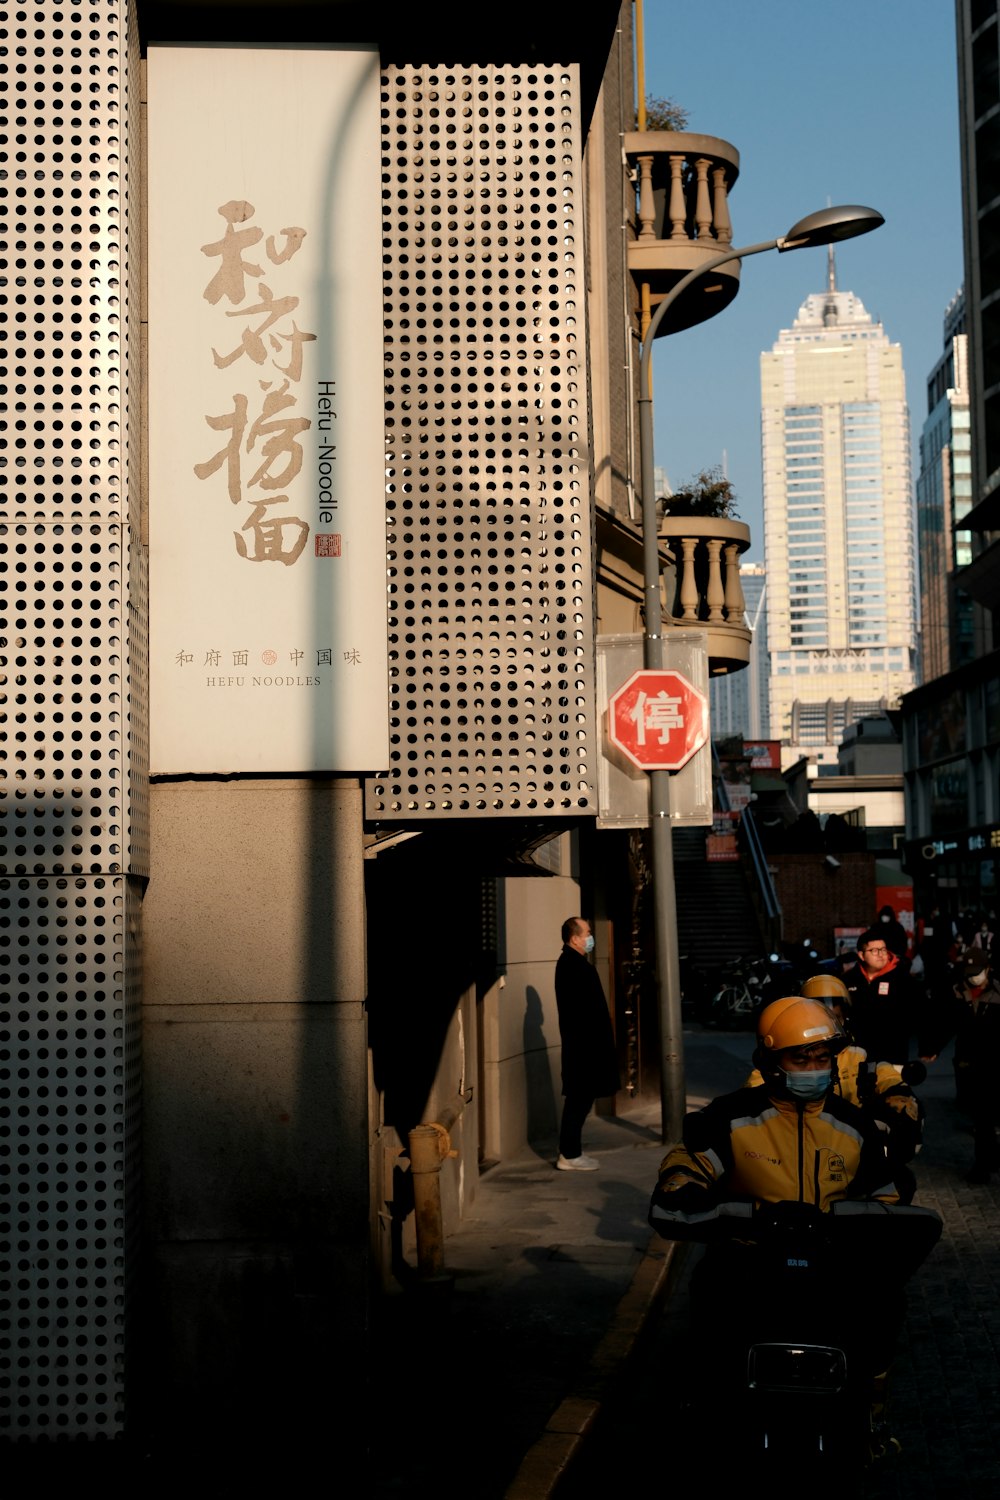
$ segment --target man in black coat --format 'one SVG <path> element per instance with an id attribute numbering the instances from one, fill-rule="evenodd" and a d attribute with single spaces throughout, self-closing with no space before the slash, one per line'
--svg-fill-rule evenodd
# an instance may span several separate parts
<path id="1" fill-rule="evenodd" d="M 901 961 L 907 958 L 909 949 L 908 935 L 903 925 L 899 922 L 891 905 L 885 905 L 880 910 L 874 928 L 881 932 L 888 951 Z"/>
<path id="2" fill-rule="evenodd" d="M 908 1060 L 910 1036 L 922 1030 L 923 1018 L 921 996 L 905 965 L 889 949 L 880 925 L 876 924 L 862 935 L 857 946 L 859 963 L 844 969 L 842 978 L 848 992 L 850 1005 L 846 1015 L 846 1022 L 855 1041 L 865 1049 L 872 1064 L 879 1062 L 904 1063 Z M 922 1039 L 917 1041 L 920 1054 L 925 1055 Z"/>
<path id="3" fill-rule="evenodd" d="M 971 1114 L 974 1128 L 974 1164 L 965 1181 L 975 1184 L 986 1184 L 1000 1167 L 1000 1147 L 996 1132 L 997 1105 L 996 1086 L 997 1068 L 1000 1063 L 1000 985 L 993 971 L 991 954 L 976 946 L 968 948 L 956 968 L 956 977 L 949 1001 L 940 1014 L 940 1030 L 934 1044 L 935 1055 L 951 1037 L 955 1038 L 954 1061 L 960 1101 Z"/>
<path id="4" fill-rule="evenodd" d="M 557 1167 L 561 1170 L 589 1171 L 597 1169 L 598 1162 L 582 1152 L 582 1125 L 597 1098 L 615 1093 L 620 1086 L 614 1037 L 608 1007 L 600 978 L 588 958 L 595 944 L 588 921 L 574 916 L 562 925 L 563 950 L 556 964 L 555 987 L 562 1047 L 562 1080 L 565 1099 L 561 1126 Z"/>

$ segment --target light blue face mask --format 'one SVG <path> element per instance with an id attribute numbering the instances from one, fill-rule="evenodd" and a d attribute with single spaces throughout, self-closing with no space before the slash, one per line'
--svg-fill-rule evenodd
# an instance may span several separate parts
<path id="1" fill-rule="evenodd" d="M 782 1069 L 786 1089 L 794 1098 L 806 1101 L 813 1101 L 823 1097 L 831 1085 L 832 1070 L 828 1069 L 799 1072 L 790 1072 Z"/>
<path id="2" fill-rule="evenodd" d="M 592 934 L 588 934 L 585 940 L 585 952 L 589 954 L 594 951 L 595 944 L 595 940 Z"/>

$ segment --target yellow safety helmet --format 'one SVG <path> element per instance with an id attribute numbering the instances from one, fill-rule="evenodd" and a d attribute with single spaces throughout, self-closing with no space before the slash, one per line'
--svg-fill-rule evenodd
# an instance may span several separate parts
<path id="1" fill-rule="evenodd" d="M 850 994 L 844 982 L 833 974 L 818 974 L 805 981 L 801 988 L 801 997 L 823 1001 L 829 1004 L 850 1005 Z"/>
<path id="2" fill-rule="evenodd" d="M 773 1027 L 775 1020 L 789 1007 L 797 1003 L 801 997 L 794 995 L 779 998 L 771 1002 L 762 1009 L 757 1018 L 757 1033 L 759 1043 L 764 1031 Z"/>
<path id="3" fill-rule="evenodd" d="M 840 1023 L 826 1005 L 816 999 L 797 996 L 776 1000 L 764 1008 L 758 1020 L 757 1040 L 760 1052 L 774 1054 L 789 1048 L 808 1046 L 821 1042 L 829 1043 L 833 1051 L 839 1051 L 847 1041 Z"/>

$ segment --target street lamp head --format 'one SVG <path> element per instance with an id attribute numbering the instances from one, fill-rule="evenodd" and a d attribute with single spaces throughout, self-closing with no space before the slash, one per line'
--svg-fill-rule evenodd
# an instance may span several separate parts
<path id="1" fill-rule="evenodd" d="M 798 221 L 777 244 L 779 252 L 828 244 L 864 234 L 880 227 L 884 222 L 883 216 L 872 208 L 856 205 L 830 207 L 811 214 Z"/>

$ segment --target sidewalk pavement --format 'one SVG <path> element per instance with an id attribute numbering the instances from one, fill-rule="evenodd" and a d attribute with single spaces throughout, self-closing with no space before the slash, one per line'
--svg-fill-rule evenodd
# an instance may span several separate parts
<path id="1" fill-rule="evenodd" d="M 539 1143 L 537 1152 L 488 1171 L 479 1180 L 471 1213 L 445 1242 L 445 1264 L 455 1283 L 450 1303 L 397 1297 L 394 1337 L 402 1388 L 433 1388 L 436 1420 L 428 1434 L 409 1406 L 393 1414 L 391 1441 L 376 1445 L 375 1495 L 411 1499 L 439 1492 L 443 1470 L 476 1474 L 476 1500 L 537 1500 L 552 1493 L 565 1466 L 571 1462 L 647 1321 L 667 1289 L 677 1249 L 652 1234 L 647 1223 L 648 1205 L 662 1156 L 659 1103 L 630 1104 L 615 1118 L 591 1116 L 584 1127 L 584 1150 L 601 1164 L 595 1173 L 556 1171 L 557 1142 Z M 688 1105 L 692 1108 L 745 1079 L 753 1039 L 748 1034 L 719 1039 L 708 1033 L 688 1060 Z"/>
<path id="2" fill-rule="evenodd" d="M 413 1499 L 440 1493 L 443 1472 L 473 1476 L 476 1500 L 530 1500 L 549 1495 L 597 1413 L 607 1384 L 617 1376 L 639 1331 L 665 1289 L 674 1247 L 652 1236 L 645 1219 L 663 1150 L 659 1140 L 659 1110 L 647 1106 L 619 1118 L 589 1118 L 584 1130 L 585 1150 L 601 1163 L 597 1172 L 556 1171 L 557 1148 L 492 1169 L 480 1179 L 471 1214 L 445 1242 L 445 1264 L 455 1283 L 450 1303 L 432 1296 L 423 1307 L 407 1293 L 395 1328 L 400 1366 L 410 1364 L 401 1386 L 433 1391 L 434 1416 L 424 1441 L 419 1436 L 410 1410 L 395 1423 L 375 1494 Z"/>
<path id="3" fill-rule="evenodd" d="M 400 1407 L 386 1414 L 386 1444 L 377 1446 L 374 1495 L 412 1500 L 439 1493 L 445 1474 L 473 1479 L 477 1500 L 540 1500 L 553 1494 L 623 1372 L 642 1332 L 668 1293 L 682 1260 L 680 1249 L 652 1235 L 645 1218 L 663 1151 L 658 1103 L 630 1105 L 617 1117 L 588 1119 L 583 1148 L 601 1164 L 595 1173 L 555 1171 L 556 1144 L 482 1175 L 471 1214 L 445 1242 L 445 1262 L 455 1281 L 449 1304 L 402 1299 L 405 1322 L 396 1325 Z M 982 1411 L 981 1457 L 987 1472 L 998 1472 L 992 1444 L 998 1380 L 1000 1253 L 997 1234 L 1000 1185 L 966 1187 L 972 1142 L 954 1106 L 951 1062 L 941 1059 L 921 1092 L 928 1109 L 927 1145 L 917 1163 L 918 1201 L 939 1210 L 945 1220 L 945 1235 L 912 1299 L 916 1349 L 904 1362 L 902 1390 L 909 1404 L 936 1411 L 942 1370 L 964 1387 L 964 1432 Z M 689 1109 L 743 1082 L 753 1038 L 694 1033 L 685 1037 Z M 962 1444 L 961 1428 L 941 1429 L 928 1442 Z"/>

